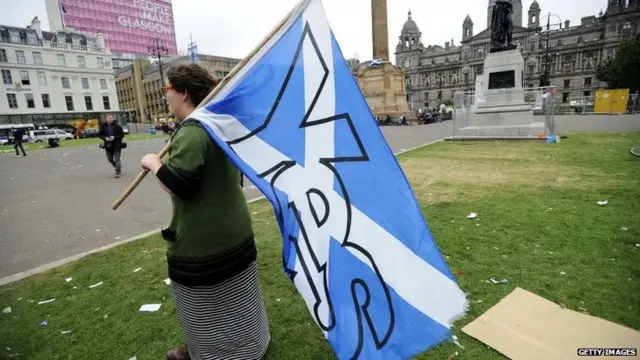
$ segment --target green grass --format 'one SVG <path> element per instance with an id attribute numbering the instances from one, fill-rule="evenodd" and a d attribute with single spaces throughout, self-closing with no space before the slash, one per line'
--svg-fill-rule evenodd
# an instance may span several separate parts
<path id="1" fill-rule="evenodd" d="M 70 147 L 98 145 L 102 140 L 99 138 L 84 138 L 86 139 L 60 140 L 60 147 L 55 149 L 61 149 Z M 159 138 L 167 138 L 160 132 L 153 135 L 143 133 L 126 135 L 125 141 L 132 141 Z M 49 149 L 46 143 L 24 143 L 23 146 L 27 152 Z M 14 152 L 13 145 L 0 146 L 0 152 Z"/>
<path id="2" fill-rule="evenodd" d="M 629 155 L 628 148 L 640 144 L 640 133 L 621 134 L 573 135 L 559 144 L 536 142 L 481 142 L 441 143 L 401 155 L 400 161 L 412 184 L 440 248 L 453 272 L 464 271 L 456 280 L 469 295 L 471 306 L 467 316 L 455 324 L 454 330 L 465 349 L 446 343 L 422 355 L 417 359 L 445 359 L 456 351 L 460 353 L 458 359 L 501 359 L 501 355 L 459 331 L 463 326 L 476 318 L 518 286 L 572 309 L 585 308 L 589 313 L 640 330 L 640 249 L 634 245 L 640 241 L 640 163 Z M 12 306 L 12 314 L 0 314 L 0 359 L 19 352 L 21 359 L 125 359 L 134 355 L 139 359 L 161 359 L 167 349 L 181 344 L 183 339 L 168 286 L 162 282 L 166 277 L 164 242 L 157 236 L 151 236 L 0 288 L 0 307 Z M 267 359 L 333 359 L 333 354 L 297 293 L 281 271 L 281 239 L 269 204 L 263 201 L 251 204 L 259 251 L 259 262 L 264 296 L 268 309 L 273 339 Z M 138 313 L 139 306 L 146 303 L 163 303 L 158 313 Z M 492 277 L 509 279 L 507 285 L 495 285 L 484 282 Z M 480 216 L 471 222 L 465 218 L 472 210 Z M 55 297 L 55 302 L 43 305 L 36 302 Z M 100 281 L 105 283 L 93 290 L 87 287 Z M 610 204 L 602 207 L 595 203 L 607 199 Z M 48 320 L 48 327 L 39 326 L 41 320 Z M 61 330 L 72 330 L 63 336 Z"/>

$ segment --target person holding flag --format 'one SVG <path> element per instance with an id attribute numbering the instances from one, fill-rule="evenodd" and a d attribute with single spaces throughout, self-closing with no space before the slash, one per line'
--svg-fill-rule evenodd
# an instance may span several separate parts
<path id="1" fill-rule="evenodd" d="M 171 114 L 181 121 L 181 126 L 172 136 L 167 157 L 163 161 L 155 154 L 145 155 L 141 161 L 142 167 L 155 174 L 163 189 L 172 196 L 173 214 L 170 225 L 161 232 L 168 245 L 167 257 L 169 277 L 179 319 L 186 338 L 186 345 L 168 352 L 167 359 L 174 360 L 199 359 L 261 359 L 266 352 L 270 339 L 267 315 L 261 292 L 256 261 L 257 253 L 249 210 L 240 183 L 240 173 L 227 156 L 212 140 L 200 122 L 187 118 L 214 87 L 215 82 L 205 69 L 195 64 L 171 68 L 167 75 L 168 81 L 163 88 Z"/>
<path id="2" fill-rule="evenodd" d="M 256 252 L 248 212 L 239 182 L 241 171 L 272 205 L 282 238 L 282 269 L 304 301 L 311 317 L 331 346 L 338 359 L 365 360 L 409 359 L 446 341 L 455 341 L 452 330 L 453 323 L 465 315 L 469 303 L 440 251 L 408 181 L 375 121 L 365 98 L 351 72 L 330 27 L 321 0 L 301 0 L 281 24 L 212 91 L 213 80 L 196 65 L 170 70 L 166 90 L 168 104 L 183 125 L 160 154 L 171 148 L 163 164 L 159 155 L 145 155 L 142 166 L 155 174 L 164 188 L 172 195 L 175 216 L 163 235 L 169 243 L 169 270 L 178 310 L 192 359 L 261 359 L 268 346 L 269 332 L 255 267 Z M 143 172 L 111 208 L 116 209 L 147 172 Z"/>

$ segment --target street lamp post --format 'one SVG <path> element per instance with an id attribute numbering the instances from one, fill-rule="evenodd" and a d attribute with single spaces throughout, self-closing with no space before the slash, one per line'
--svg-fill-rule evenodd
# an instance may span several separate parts
<path id="1" fill-rule="evenodd" d="M 549 57 L 549 47 L 550 29 L 551 25 L 550 20 L 551 16 L 557 17 L 561 21 L 563 21 L 559 16 L 549 13 L 548 14 L 547 25 L 545 35 L 545 69 L 544 74 L 540 81 L 540 87 L 546 87 L 550 85 L 550 78 Z"/>
<path id="2" fill-rule="evenodd" d="M 164 79 L 162 57 L 164 55 L 168 55 L 168 48 L 163 45 L 160 45 L 158 38 L 155 38 L 152 43 L 152 45 L 148 47 L 148 52 L 157 58 L 159 64 L 159 68 L 161 80 L 161 86 L 164 86 L 165 82 Z M 163 93 L 161 95 L 163 103 L 164 113 L 165 118 L 167 117 L 168 111 L 166 100 Z"/>

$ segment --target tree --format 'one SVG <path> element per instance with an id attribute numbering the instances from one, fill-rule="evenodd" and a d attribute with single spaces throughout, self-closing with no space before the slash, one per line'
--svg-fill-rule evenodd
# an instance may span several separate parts
<path id="1" fill-rule="evenodd" d="M 603 64 L 599 65 L 596 72 L 596 76 L 598 80 L 607 82 L 609 88 L 628 88 L 633 92 L 640 89 L 640 34 L 623 42 L 618 48 L 615 57 L 606 59 Z"/>

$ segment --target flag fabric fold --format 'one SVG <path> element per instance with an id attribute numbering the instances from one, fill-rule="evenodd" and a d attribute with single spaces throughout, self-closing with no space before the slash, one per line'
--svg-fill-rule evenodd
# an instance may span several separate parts
<path id="1" fill-rule="evenodd" d="M 200 120 L 212 138 L 271 203 L 283 238 L 282 260 L 285 274 L 293 283 L 304 300 L 312 317 L 340 359 L 406 359 L 451 338 L 451 323 L 466 312 L 467 300 L 440 253 L 407 180 L 371 115 L 370 109 L 348 67 L 329 25 L 320 0 L 303 0 L 282 27 L 217 93 L 206 105 L 193 112 L 189 118 Z"/>

